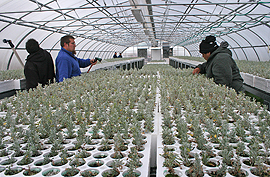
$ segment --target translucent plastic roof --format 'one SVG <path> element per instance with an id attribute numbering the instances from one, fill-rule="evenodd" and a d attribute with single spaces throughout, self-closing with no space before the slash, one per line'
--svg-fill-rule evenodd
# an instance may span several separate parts
<path id="1" fill-rule="evenodd" d="M 5 70 L 9 64 L 9 69 L 15 69 L 21 67 L 13 52 L 7 44 L 2 42 L 3 39 L 11 40 L 15 46 L 16 50 L 24 62 L 26 57 L 25 44 L 28 39 L 33 38 L 41 43 L 41 47 L 51 52 L 54 59 L 60 48 L 59 40 L 63 35 L 70 34 L 76 37 L 77 49 L 78 57 L 87 58 L 97 56 L 105 59 L 111 57 L 115 51 L 122 52 L 127 48 L 143 42 L 147 43 L 149 47 L 158 45 L 162 45 L 163 41 L 168 42 L 171 47 L 179 45 L 188 50 L 192 56 L 200 56 L 198 49 L 199 42 L 206 36 L 211 34 L 216 36 L 218 43 L 224 40 L 228 41 L 233 52 L 234 58 L 241 60 L 264 61 L 270 60 L 269 50 L 270 40 L 270 0 L 266 0 L 262 1 L 258 0 L 1 0 L 0 5 L 0 51 L 1 61 L 0 70 Z"/>

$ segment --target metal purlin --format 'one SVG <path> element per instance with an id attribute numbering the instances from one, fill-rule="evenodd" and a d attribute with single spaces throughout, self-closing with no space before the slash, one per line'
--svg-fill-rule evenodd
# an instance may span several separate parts
<path id="1" fill-rule="evenodd" d="M 76 20 L 71 22 L 71 23 L 68 24 L 71 24 L 76 22 Z M 53 49 L 56 46 L 56 44 L 53 46 Z M 67 13 L 71 12 L 71 11 L 68 12 L 64 14 L 67 15 Z M 82 18 L 86 17 L 90 15 L 85 16 Z M 57 17 L 55 19 L 59 18 L 60 16 Z M 87 53 L 87 50 L 84 55 L 85 56 L 85 54 Z M 83 28 L 84 26 L 80 27 Z M 77 30 L 80 29 L 79 27 Z M 80 20 L 79 21 L 81 21 L 82 24 L 82 21 Z M 87 33 L 88 31 L 84 33 Z M 62 27 L 63 29 L 64 27 Z M 74 33 L 74 31 L 72 33 Z M 90 40 L 89 42 L 91 42 Z M 88 4 L 85 4 L 88 5 Z M 86 40 L 86 39 L 83 39 Z M 93 35 L 94 36 L 94 34 Z M 77 14 L 77 13 L 76 13 Z M 90 14 L 91 15 L 91 14 Z M 90 31 L 90 30 L 89 30 Z M 91 37 L 91 36 L 90 37 Z M 95 40 L 94 41 L 95 41 Z M 86 44 L 87 45 L 87 44 Z M 80 51 L 80 50 L 79 50 Z"/>
<path id="2" fill-rule="evenodd" d="M 243 47 L 242 49 L 241 46 L 235 39 L 228 35 L 227 36 L 225 36 L 229 38 L 233 41 L 239 46 L 243 53 L 247 61 L 248 61 L 248 58 L 244 50 L 243 51 Z M 234 50 L 234 48 L 231 48 L 231 50 Z M 238 57 L 237 55 L 237 59 L 240 60 Z M 235 53 L 236 53 L 236 52 L 235 51 Z"/>
<path id="3" fill-rule="evenodd" d="M 18 43 L 15 47 L 16 50 L 18 47 L 25 38 L 37 29 L 38 28 L 34 28 L 34 29 L 27 33 Z M 14 23 L 16 24 L 16 20 L 17 21 L 25 17 L 31 13 L 30 11 L 29 13 L 25 14 L 18 19 L 15 19 L 15 22 L 9 24 L 7 25 L 3 28 L 2 28 L 0 32 L 2 31 L 13 24 Z M 8 61 L 7 68 L 8 71 L 11 63 L 12 57 L 13 59 L 14 52 L 12 52 L 10 57 Z M 48 4 L 52 2 L 54 1 L 52 1 L 48 3 L 46 4 Z"/>
<path id="4" fill-rule="evenodd" d="M 247 59 L 247 56 L 244 51 L 243 48 L 242 50 L 246 57 Z M 238 31 L 232 31 L 235 33 L 239 35 L 237 32 Z M 259 59 L 257 52 L 255 51 L 257 55 L 258 59 Z M 254 50 L 255 50 L 252 46 L 251 44 L 251 46 L 253 49 Z M 250 9 L 249 14 L 251 11 Z M 250 18 L 253 20 L 255 19 Z M 254 9 L 255 8 L 251 9 L 254 10 Z M 237 44 L 239 45 L 238 42 Z M 228 34 L 227 36 L 229 36 Z M 234 53 L 236 53 L 235 51 Z M 231 20 L 232 20 L 232 19 L 231 18 Z M 256 21 L 256 23 L 257 23 L 257 22 Z M 238 28 L 238 30 L 239 30 L 239 29 Z M 245 40 L 246 40 L 246 39 L 245 38 Z M 235 40 L 234 39 L 234 41 L 235 41 Z"/>
<path id="5" fill-rule="evenodd" d="M 112 45 L 107 47 L 109 48 L 108 49 L 112 52 L 108 52 L 106 57 L 104 58 L 111 58 L 112 57 L 114 52 L 115 52 L 114 47 L 117 47 Z"/>
<path id="6" fill-rule="evenodd" d="M 92 52 L 90 53 L 89 54 L 87 58 L 90 58 L 93 52 L 93 58 L 96 54 L 98 50 L 99 52 L 99 50 L 103 45 L 103 43 L 100 43 L 98 44 L 94 47 Z"/>
<path id="7" fill-rule="evenodd" d="M 216 27 L 214 26 L 210 27 L 207 31 L 206 29 L 200 32 L 202 34 L 206 32 L 212 31 L 211 30 L 211 29 L 220 27 L 222 23 L 224 23 L 225 16 L 221 18 L 217 21 L 221 21 L 222 22 L 218 22 L 216 21 L 212 23 L 210 21 L 208 22 L 211 23 L 211 24 L 205 27 L 205 28 L 208 27 L 213 24 L 218 23 L 218 26 Z M 227 9 L 231 11 L 231 13 L 237 12 L 237 10 L 233 10 L 226 7 Z M 243 8 L 241 7 L 249 8 L 244 6 L 248 4 L 243 4 L 242 6 L 237 8 L 237 9 Z M 193 39 L 201 34 L 198 33 L 194 36 L 190 38 Z M 253 9 L 249 11 L 249 13 L 253 10 L 256 8 L 253 8 Z M 232 19 L 227 22 L 231 22 L 234 17 Z M 250 18 L 254 21 L 255 20 L 250 17 L 249 18 Z M 237 31 L 240 29 L 235 30 Z M 222 7 L 225 8 L 225 6 Z M 242 11 L 244 9 L 240 10 Z M 244 15 L 247 16 L 247 14 Z M 209 12 L 204 12 L 207 13 Z M 217 3 L 216 5 L 218 5 Z M 198 8 L 197 10 L 199 10 Z M 230 30 L 229 32 L 231 32 Z M 240 14 L 240 11 L 239 12 Z"/>
<path id="8" fill-rule="evenodd" d="M 56 30 L 52 27 L 45 25 L 50 22 L 54 19 L 59 19 L 62 15 L 71 17 L 73 21 L 69 25 L 79 21 L 83 24 L 88 22 L 82 21 L 86 18 L 79 19 L 67 13 L 74 11 L 78 15 L 75 9 L 86 9 L 82 6 L 88 5 L 89 3 L 83 5 L 78 8 L 69 8 L 70 10 L 63 15 L 62 9 L 53 9 L 49 7 L 49 3 L 58 2 L 54 0 L 44 5 L 36 0 L 30 0 L 30 2 L 36 3 L 38 7 L 37 9 L 32 11 L 27 12 L 19 18 L 17 19 L 10 17 L 6 17 L 4 12 L 2 16 L 7 18 L 12 20 L 11 21 L 7 20 L 0 20 L 9 24 L 2 28 L 1 31 L 5 30 L 9 26 L 15 24 L 31 28 L 35 30 L 39 29 L 41 30 L 45 30 L 51 33 L 42 40 L 42 42 L 49 38 L 52 35 L 56 33 L 64 34 L 68 34 L 69 32 L 60 29 L 65 29 L 63 28 Z M 238 16 L 244 16 L 250 19 L 251 22 L 244 24 L 242 21 L 239 28 L 230 28 L 230 31 L 221 34 L 220 36 L 228 36 L 233 33 L 240 35 L 238 32 L 244 30 L 251 32 L 261 39 L 267 47 L 268 45 L 262 38 L 262 37 L 257 34 L 253 31 L 247 28 L 246 25 L 254 25 L 250 28 L 257 26 L 263 25 L 269 27 L 268 22 L 263 22 L 264 18 L 270 18 L 267 16 L 261 16 L 253 18 L 250 13 L 255 9 L 260 6 L 264 6 L 265 7 L 270 8 L 267 4 L 268 2 L 259 2 L 255 3 L 242 3 L 243 5 L 237 9 L 233 9 L 225 7 L 226 3 L 211 3 L 216 5 L 227 9 L 234 13 L 238 10 L 238 14 L 234 14 L 234 16 L 228 16 L 227 21 L 223 21 L 223 23 L 219 21 L 216 25 L 212 26 L 211 25 L 205 26 L 205 28 L 210 27 L 212 29 L 219 27 L 223 24 L 231 22 L 237 24 L 233 22 L 234 18 Z M 56 17 L 47 22 L 46 22 L 41 25 L 37 23 L 29 21 L 24 21 L 23 18 L 33 12 L 37 12 L 36 10 L 41 10 L 42 7 L 46 7 L 48 11 L 53 11 L 60 14 Z M 245 5 L 245 9 L 254 5 L 254 7 L 250 9 L 247 13 L 242 13 L 243 9 L 240 10 L 238 9 Z M 89 40 L 90 39 L 79 34 L 76 34 L 76 30 L 75 30 L 70 34 L 74 34 L 81 37 L 85 40 Z M 249 41 L 250 46 L 255 52 L 257 56 L 259 61 L 260 61 L 259 55 L 254 45 L 253 47 Z M 125 2 L 118 7 L 120 8 L 127 7 L 127 5 L 123 5 Z M 154 6 L 166 6 L 163 4 L 154 4 Z M 127 26 L 132 24 L 123 22 L 125 23 L 121 23 Z M 108 41 L 104 42 L 104 39 L 100 41 L 105 43 L 104 44 L 105 46 Z M 189 3 L 186 5 L 195 5 L 195 3 Z M 153 5 L 147 4 L 144 6 L 150 7 Z M 124 14 L 125 10 L 117 12 L 117 14 L 123 12 Z M 117 4 L 113 6 L 108 6 L 111 7 L 117 8 Z M 99 29 L 98 29 L 102 31 L 109 29 Z M 210 3 L 203 3 L 205 6 Z M 198 9 L 197 6 L 194 6 L 194 9 Z M 95 33 L 90 37 L 94 37 L 96 33 Z M 208 14 L 210 12 L 203 11 Z M 79 30 L 84 27 L 80 28 L 76 28 Z M 100 8 L 104 8 L 107 10 L 104 6 Z M 203 4 L 202 2 L 197 5 Z M 190 40 L 192 43 L 192 39 L 187 39 Z M 208 20 L 209 23 L 213 23 Z M 115 42 L 114 45 L 118 45 Z M 171 10 L 176 10 L 175 8 Z M 117 17 L 114 18 L 118 20 Z M 18 50 L 18 45 L 16 47 Z M 51 47 L 51 52 L 53 49 Z M 88 17 L 89 15 L 84 16 Z M 102 17 L 99 19 L 103 19 Z M 110 14 L 114 15 L 113 13 Z M 175 5 L 177 4 L 172 4 Z"/>
<path id="9" fill-rule="evenodd" d="M 89 50 L 90 52 L 90 47 L 92 49 L 91 52 L 94 52 L 95 48 L 101 44 L 103 43 L 93 42 L 86 50 L 86 51 L 83 56 L 83 58 L 85 58 L 88 52 Z"/>
<path id="10" fill-rule="evenodd" d="M 259 56 L 253 45 L 244 37 L 240 34 L 239 33 L 235 33 L 240 36 L 248 43 L 250 44 L 248 45 L 252 46 L 249 48 L 252 48 L 256 55 L 258 59 L 258 61 L 260 61 Z M 247 59 L 248 61 L 248 58 Z"/>
<path id="11" fill-rule="evenodd" d="M 106 50 L 107 46 L 111 45 L 108 43 L 105 44 L 101 47 L 103 47 L 100 51 L 97 51 L 96 53 L 97 55 L 97 52 L 99 52 L 99 55 L 98 53 L 97 57 L 104 59 L 107 59 L 105 58 L 104 57 L 106 53 Z M 96 55 L 93 55 L 95 56 L 96 56 Z"/>

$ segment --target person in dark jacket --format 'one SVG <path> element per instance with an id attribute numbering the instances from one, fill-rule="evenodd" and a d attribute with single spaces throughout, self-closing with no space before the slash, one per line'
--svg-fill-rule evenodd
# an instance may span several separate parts
<path id="1" fill-rule="evenodd" d="M 113 56 L 113 58 L 117 58 L 117 52 L 115 52 Z"/>
<path id="2" fill-rule="evenodd" d="M 232 57 L 232 52 L 227 48 L 229 44 L 225 41 L 221 42 L 220 46 L 218 46 L 216 42 L 216 38 L 213 36 L 207 36 L 200 44 L 199 48 L 206 62 L 202 64 L 200 64 L 193 70 L 193 74 L 199 74 L 197 73 L 206 74 L 207 79 L 208 78 L 213 78 L 215 83 L 218 84 L 225 85 L 236 90 L 238 92 L 242 91 L 243 92 L 245 91 L 243 87 L 243 80 L 240 74 L 239 69 L 236 64 Z"/>
<path id="3" fill-rule="evenodd" d="M 122 54 L 120 53 L 119 52 L 118 58 L 122 58 Z"/>
<path id="4" fill-rule="evenodd" d="M 55 74 L 54 70 L 54 66 L 52 58 L 49 52 L 46 51 L 46 50 L 41 49 L 38 43 L 35 39 L 29 39 L 26 43 L 26 49 L 29 54 L 27 57 L 26 62 L 24 69 L 24 73 L 26 80 L 26 89 L 28 90 L 32 88 L 37 88 L 39 82 L 43 86 L 54 82 Z"/>

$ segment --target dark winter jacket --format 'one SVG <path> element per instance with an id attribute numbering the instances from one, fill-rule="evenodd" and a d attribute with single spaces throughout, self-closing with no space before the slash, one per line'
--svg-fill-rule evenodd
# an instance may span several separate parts
<path id="1" fill-rule="evenodd" d="M 222 42 L 220 46 L 212 53 L 206 62 L 197 66 L 199 69 L 200 67 L 200 73 L 202 74 L 206 74 L 207 79 L 208 78 L 213 78 L 215 83 L 218 84 L 225 85 L 236 90 L 237 92 L 242 91 L 244 91 L 243 86 L 243 80 L 240 74 L 239 69 L 236 64 L 232 57 L 232 53 L 231 52 L 227 47 L 228 47 L 228 43 L 226 42 Z"/>
<path id="2" fill-rule="evenodd" d="M 27 56 L 26 63 L 24 68 L 24 72 L 26 79 L 26 87 L 28 91 L 31 88 L 36 88 L 39 82 L 43 86 L 50 83 L 53 83 L 53 79 L 55 78 L 54 66 L 52 58 L 49 52 L 40 48 L 38 51 Z"/>

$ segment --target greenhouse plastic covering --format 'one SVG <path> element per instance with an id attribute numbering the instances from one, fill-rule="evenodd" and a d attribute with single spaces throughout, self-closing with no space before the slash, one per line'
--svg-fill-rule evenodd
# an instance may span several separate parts
<path id="1" fill-rule="evenodd" d="M 212 35 L 216 36 L 218 44 L 222 41 L 228 41 L 230 50 L 232 50 L 234 59 L 254 61 L 270 61 L 270 56 L 269 52 L 270 40 L 270 0 L 0 0 L 0 53 L 1 59 L 0 70 L 14 69 L 18 69 L 22 68 L 16 55 L 16 51 L 24 64 L 27 53 L 25 49 L 25 44 L 28 39 L 33 38 L 37 40 L 42 48 L 48 50 L 54 59 L 61 48 L 59 42 L 61 37 L 68 34 L 75 36 L 77 56 L 81 58 L 88 58 L 99 57 L 104 59 L 111 58 L 114 52 L 124 52 L 127 48 L 144 42 L 150 47 L 162 46 L 165 41 L 170 47 L 181 46 L 188 51 L 191 56 L 201 56 L 198 50 L 199 43 L 208 35 Z M 8 43 L 3 42 L 4 39 L 11 40 L 14 45 L 13 51 Z"/>

